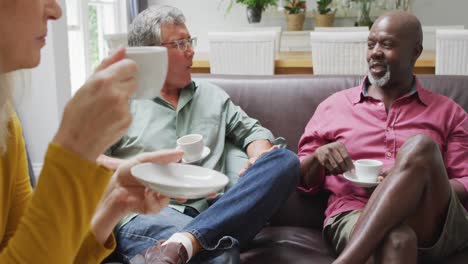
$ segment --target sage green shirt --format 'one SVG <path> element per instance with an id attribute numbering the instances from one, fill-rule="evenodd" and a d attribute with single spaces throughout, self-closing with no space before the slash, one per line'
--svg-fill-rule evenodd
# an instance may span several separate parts
<path id="1" fill-rule="evenodd" d="M 187 134 L 196 133 L 204 135 L 204 144 L 209 147 L 212 152 L 198 165 L 225 173 L 230 179 L 230 187 L 237 181 L 239 171 L 243 168 L 247 161 L 245 150 L 250 142 L 264 138 L 274 143 L 274 138 L 271 132 L 260 125 L 258 121 L 250 117 L 239 107 L 232 102 L 226 92 L 211 83 L 201 81 L 191 83 L 181 91 L 177 109 L 160 97 L 150 100 L 135 100 L 131 102 L 131 110 L 133 117 L 133 121 L 127 133 L 120 141 L 110 148 L 106 154 L 115 157 L 127 159 L 139 153 L 163 149 L 171 149 L 176 148 L 176 139 Z M 186 204 L 196 209 L 200 212 L 208 207 L 208 202 L 205 198 L 198 200 L 191 200 Z M 174 201 L 171 206 L 182 211 L 183 207 L 177 206 Z"/>

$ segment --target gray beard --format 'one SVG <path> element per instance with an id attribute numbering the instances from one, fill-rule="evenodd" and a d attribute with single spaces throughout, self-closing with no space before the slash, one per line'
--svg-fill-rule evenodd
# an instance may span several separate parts
<path id="1" fill-rule="evenodd" d="M 382 77 L 378 79 L 375 79 L 369 71 L 368 75 L 368 79 L 371 84 L 378 87 L 382 87 L 386 85 L 389 81 L 391 76 L 389 67 L 387 64 L 387 69 L 385 75 Z"/>

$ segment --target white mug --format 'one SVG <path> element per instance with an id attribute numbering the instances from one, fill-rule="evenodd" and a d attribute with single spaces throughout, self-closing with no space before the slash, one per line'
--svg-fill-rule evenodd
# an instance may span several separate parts
<path id="1" fill-rule="evenodd" d="M 136 62 L 138 66 L 138 88 L 132 97 L 134 99 L 153 99 L 159 95 L 166 78 L 168 66 L 168 57 L 166 47 L 146 46 L 144 47 L 130 47 L 126 48 L 126 57 Z"/>
<path id="2" fill-rule="evenodd" d="M 378 160 L 368 159 L 362 159 L 354 161 L 355 173 L 356 176 L 359 180 L 367 182 L 376 182 L 378 177 L 380 174 L 383 166 L 382 162 Z"/>
<path id="3" fill-rule="evenodd" d="M 203 136 L 200 134 L 190 134 L 180 137 L 177 141 L 177 146 L 184 151 L 184 159 L 186 162 L 190 162 L 195 161 L 201 158 L 203 151 L 204 147 Z"/>

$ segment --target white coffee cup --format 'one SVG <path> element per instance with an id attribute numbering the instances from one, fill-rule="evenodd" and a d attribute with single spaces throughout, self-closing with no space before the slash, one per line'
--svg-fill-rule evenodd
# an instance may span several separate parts
<path id="1" fill-rule="evenodd" d="M 184 160 L 187 162 L 195 161 L 201 158 L 203 151 L 204 147 L 203 136 L 199 134 L 190 134 L 181 137 L 176 141 L 178 148 L 182 149 L 184 152 Z"/>
<path id="2" fill-rule="evenodd" d="M 126 48 L 126 57 L 136 62 L 138 66 L 138 88 L 132 97 L 134 99 L 153 99 L 159 95 L 166 78 L 168 66 L 168 57 L 166 47 L 146 46 L 144 47 L 130 47 Z"/>
<path id="3" fill-rule="evenodd" d="M 361 181 L 368 182 L 376 182 L 379 175 L 380 175 L 383 165 L 382 161 L 371 159 L 362 159 L 354 161 L 355 170 L 355 174 L 357 178 Z"/>

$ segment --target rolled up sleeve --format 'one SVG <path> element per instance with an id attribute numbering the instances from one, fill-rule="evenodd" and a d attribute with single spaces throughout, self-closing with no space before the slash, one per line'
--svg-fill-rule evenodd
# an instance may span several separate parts
<path id="1" fill-rule="evenodd" d="M 315 152 L 317 148 L 328 143 L 328 141 L 325 136 L 322 132 L 322 126 L 324 114 L 323 113 L 323 107 L 319 106 L 315 113 L 308 123 L 303 134 L 300 139 L 298 146 L 298 156 L 301 162 L 301 163 L 310 155 Z M 319 184 L 314 186 L 307 187 L 303 186 L 299 186 L 298 189 L 303 192 L 312 195 L 318 192 L 325 180 L 325 173 L 321 173 L 316 177 L 320 177 Z"/>
<path id="2" fill-rule="evenodd" d="M 258 120 L 250 117 L 238 106 L 234 104 L 231 100 L 227 100 L 225 107 L 226 118 L 227 122 L 227 126 L 226 133 L 228 138 L 236 145 L 245 149 L 250 143 L 254 141 L 263 139 L 268 140 L 273 144 L 275 139 L 271 131 L 265 128 L 260 124 Z"/>
<path id="3" fill-rule="evenodd" d="M 466 191 L 468 192 L 468 146 L 468 119 L 466 114 L 463 109 L 459 108 L 453 118 L 454 118 L 453 122 L 454 126 L 448 138 L 446 155 L 445 156 L 445 162 L 449 178 L 456 180 L 464 186 Z"/>

